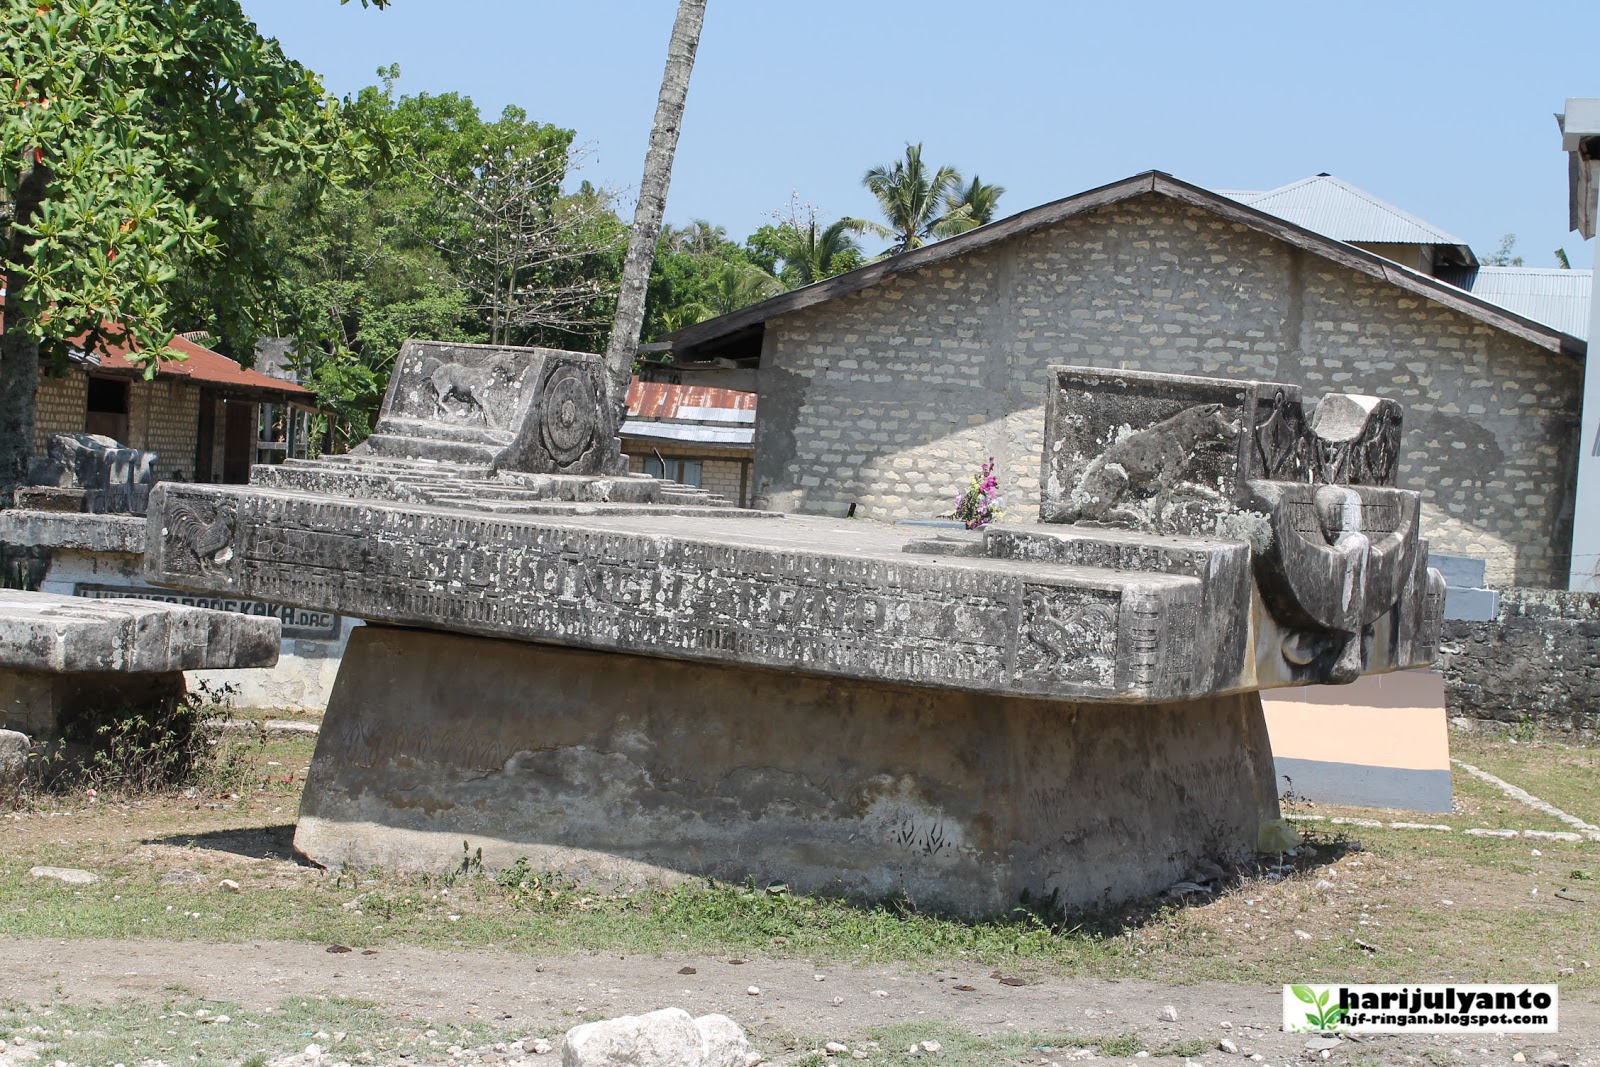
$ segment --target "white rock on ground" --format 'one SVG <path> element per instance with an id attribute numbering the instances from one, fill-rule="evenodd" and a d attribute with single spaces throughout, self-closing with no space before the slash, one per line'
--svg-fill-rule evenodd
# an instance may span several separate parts
<path id="1" fill-rule="evenodd" d="M 31 868 L 29 872 L 30 876 L 36 879 L 52 879 L 75 885 L 85 885 L 92 884 L 98 881 L 98 876 L 88 871 L 79 869 L 45 866 L 36 866 Z"/>
<path id="2" fill-rule="evenodd" d="M 626 1016 L 578 1026 L 568 1031 L 562 1043 L 562 1067 L 746 1067 L 759 1059 L 751 1049 L 742 1028 L 728 1016 L 710 1015 L 695 1018 L 681 1008 L 668 1008 L 636 1016 Z"/>
<path id="3" fill-rule="evenodd" d="M 31 749 L 31 742 L 27 735 L 16 731 L 0 729 L 0 791 L 8 791 L 18 786 L 25 775 L 28 755 Z"/>

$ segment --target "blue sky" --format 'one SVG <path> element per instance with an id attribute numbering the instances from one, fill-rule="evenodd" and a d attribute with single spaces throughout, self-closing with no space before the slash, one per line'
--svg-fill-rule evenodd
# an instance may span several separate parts
<path id="1" fill-rule="evenodd" d="M 1593 251 L 1566 229 L 1566 164 L 1552 116 L 1569 96 L 1600 96 L 1600 2 L 1523 2 L 1165 3 L 901 0 L 710 0 L 666 211 L 670 223 L 706 217 L 741 240 L 797 195 L 827 218 L 873 214 L 860 175 L 921 140 L 926 158 L 1006 186 L 1000 212 L 1005 215 L 1154 167 L 1214 188 L 1268 188 L 1321 171 L 1334 173 L 1463 238 L 1483 255 L 1510 231 L 1529 266 L 1550 266 L 1560 244 L 1579 268 L 1592 265 Z M 572 128 L 590 151 L 582 177 L 630 195 L 637 186 L 676 2 L 666 0 L 397 0 L 384 12 L 325 0 L 242 0 L 247 13 L 340 96 L 375 82 L 378 65 L 400 63 L 400 92 L 464 92 L 491 118 L 513 103 L 535 118 Z"/>

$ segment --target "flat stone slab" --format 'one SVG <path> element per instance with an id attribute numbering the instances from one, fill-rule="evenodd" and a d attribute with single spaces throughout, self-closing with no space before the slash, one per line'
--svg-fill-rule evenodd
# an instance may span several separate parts
<path id="1" fill-rule="evenodd" d="M 297 606 L 330 605 L 367 620 L 574 646 L 944 688 L 1100 701 L 1169 700 L 1255 687 L 1253 663 L 1244 640 L 1206 640 L 1211 625 L 1234 625 L 1249 612 L 1248 547 L 1241 542 L 1169 542 L 1170 572 L 1119 568 L 1120 558 L 1096 557 L 1094 566 L 1004 555 L 944 556 L 907 553 L 918 531 L 836 519 L 717 516 L 695 508 L 653 515 L 597 504 L 564 516 L 495 516 L 422 505 L 349 500 L 256 487 L 220 487 L 167 483 L 156 487 L 146 573 L 163 584 L 253 597 Z M 1210 611 L 1212 595 L 1226 601 L 1226 611 Z"/>
<path id="2" fill-rule="evenodd" d="M 64 512 L 19 508 L 0 510 L 0 542 L 16 545 L 85 551 L 139 554 L 144 552 L 146 523 L 142 516 Z"/>
<path id="3" fill-rule="evenodd" d="M 273 666 L 278 660 L 281 627 L 278 619 L 132 599 L 91 599 L 55 594 L 0 589 L 0 670 L 80 674 L 114 672 L 155 674 L 190 670 Z"/>

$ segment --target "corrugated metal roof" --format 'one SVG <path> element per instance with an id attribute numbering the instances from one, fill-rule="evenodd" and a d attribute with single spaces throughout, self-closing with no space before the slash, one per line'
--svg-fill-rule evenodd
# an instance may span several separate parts
<path id="1" fill-rule="evenodd" d="M 621 429 L 622 436 L 628 437 L 723 446 L 749 446 L 753 439 L 757 396 L 756 392 L 714 387 L 641 381 L 636 375 L 630 383 L 627 400 L 627 416 Z"/>
<path id="2" fill-rule="evenodd" d="M 651 422 L 641 423 L 630 419 L 624 421 L 621 431 L 622 436 L 634 439 L 668 441 L 721 446 L 725 447 L 750 446 L 753 442 L 754 427 L 723 427 L 681 423 Z"/>
<path id="3" fill-rule="evenodd" d="M 1592 270 L 1484 266 L 1475 268 L 1454 268 L 1440 271 L 1440 278 L 1483 299 L 1579 338 L 1587 337 L 1593 287 Z"/>
<path id="4" fill-rule="evenodd" d="M 1319 174 L 1267 191 L 1217 190 L 1220 194 L 1337 240 L 1348 242 L 1446 245 L 1467 247 L 1461 239 L 1365 191 L 1331 175 Z"/>
<path id="5" fill-rule="evenodd" d="M 757 393 L 716 387 L 655 382 L 643 382 L 635 375 L 630 384 L 627 399 L 627 414 L 629 418 L 657 419 L 690 419 L 698 421 L 705 417 L 699 413 L 704 409 L 755 412 Z M 727 421 L 724 417 L 715 421 Z M 691 414 L 680 414 L 686 410 Z"/>

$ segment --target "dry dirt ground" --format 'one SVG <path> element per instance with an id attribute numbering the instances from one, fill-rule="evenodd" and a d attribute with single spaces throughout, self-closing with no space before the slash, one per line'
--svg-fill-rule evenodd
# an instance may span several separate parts
<path id="1" fill-rule="evenodd" d="M 489 950 L 451 951 L 386 948 L 371 954 L 329 954 L 323 946 L 290 943 L 230 944 L 133 941 L 7 942 L 0 996 L 63 1003 L 136 997 L 157 1003 L 179 985 L 256 1010 L 270 1008 L 290 992 L 303 996 L 334 995 L 371 1001 L 397 1017 L 490 1024 L 503 1031 L 551 1032 L 598 1013 L 607 1017 L 665 1006 L 728 1014 L 747 1028 L 756 1044 L 780 1063 L 806 1051 L 780 1048 L 801 1035 L 853 1045 L 884 1024 L 941 1021 L 983 1036 L 1013 1031 L 1094 1036 L 1136 1032 L 1146 1050 L 1198 1039 L 1207 1049 L 1186 1059 L 1215 1064 L 1242 1062 L 1253 1052 L 1269 1063 L 1324 1062 L 1302 1036 L 1279 1032 L 1279 987 L 1217 983 L 1179 985 L 1038 977 L 1025 986 L 1003 986 L 983 968 L 824 966 L 801 960 L 752 959 L 738 965 L 705 957 L 583 955 L 534 958 Z M 1445 1037 L 1422 1036 L 1345 1039 L 1329 1063 L 1512 1063 L 1519 1051 L 1530 1063 L 1549 1053 L 1570 1064 L 1600 1063 L 1600 1006 L 1564 1001 L 1560 1035 Z M 1039 1052 L 1025 1062 L 1044 1063 L 1074 1058 L 1068 1053 Z M 1144 1058 L 1095 1056 L 1099 1063 L 1139 1063 Z M 1224 1037 L 1241 1046 L 1238 1055 L 1216 1049 Z M 1177 1022 L 1160 1019 L 1166 1006 L 1177 1008 Z"/>
<path id="2" fill-rule="evenodd" d="M 411 1043 L 365 1062 L 417 1064 L 513 1061 L 493 1046 L 525 1033 L 554 1038 L 576 1022 L 669 1006 L 731 1015 L 775 1064 L 817 1064 L 825 1041 L 845 1043 L 871 1063 L 1207 1063 L 1463 1064 L 1566 1063 L 1600 1066 L 1600 890 L 1600 843 L 1466 837 L 1469 825 L 1561 830 L 1562 825 L 1458 774 L 1458 812 L 1426 818 L 1455 826 L 1452 832 L 1360 828 L 1364 841 L 1326 845 L 1315 862 L 1245 878 L 1188 906 L 1159 908 L 1132 922 L 1109 951 L 1023 957 L 997 972 L 993 957 L 915 950 L 893 959 L 797 931 L 712 948 L 672 951 L 679 933 L 644 906 L 596 924 L 586 899 L 514 910 L 489 878 L 443 896 L 439 883 L 372 882 L 295 863 L 288 841 L 310 747 L 283 742 L 260 754 L 260 775 L 244 796 L 176 797 L 136 804 L 39 802 L 0 821 L 0 1040 L 31 1017 L 42 1031 L 97 1005 L 135 1005 L 149 1034 L 173 1033 L 175 1005 L 230 1004 L 250 1013 L 353 1003 Z M 1373 1036 L 1323 1051 L 1279 1030 L 1281 980 L 1498 981 L 1560 983 L 1559 1035 Z M 1473 740 L 1460 747 L 1477 762 L 1532 782 L 1557 753 L 1491 748 Z M 179 1054 L 164 1063 L 291 1064 L 302 1043 L 328 1040 L 314 1024 L 288 1035 L 262 1060 Z M 1600 822 L 1600 765 L 1566 770 L 1564 808 Z M 83 867 L 101 878 L 81 889 L 29 878 L 33 863 Z M 57 1057 L 34 1042 L 0 1049 L 0 1067 L 51 1065 Z M 472 1027 L 488 1043 L 422 1038 L 444 1024 Z M 924 1034 L 943 1043 L 940 1053 L 906 1053 Z M 998 1051 L 998 1039 L 1019 1033 L 1041 1036 Z M 990 1042 L 988 1052 L 959 1049 L 963 1037 Z M 902 1048 L 866 1045 L 889 1030 Z M 1320 809 L 1324 817 L 1394 814 Z M 1043 1035 L 1071 1035 L 1077 1044 L 1048 1045 Z M 241 883 L 238 893 L 217 888 L 224 877 Z"/>

